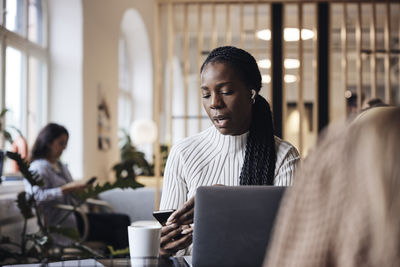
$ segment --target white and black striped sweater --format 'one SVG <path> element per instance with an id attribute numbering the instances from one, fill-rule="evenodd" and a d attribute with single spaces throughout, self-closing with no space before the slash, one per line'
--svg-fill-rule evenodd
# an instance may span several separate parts
<path id="1" fill-rule="evenodd" d="M 229 186 L 238 186 L 240 174 L 244 160 L 248 133 L 237 136 L 223 135 L 213 126 L 207 129 L 193 136 L 183 139 L 173 146 L 169 154 L 165 170 L 161 202 L 160 209 L 176 209 L 183 205 L 184 202 L 195 194 L 197 187 L 217 184 L 221 184 Z M 296 165 L 300 159 L 299 155 L 295 147 L 275 136 L 275 141 L 276 159 L 274 185 L 283 186 L 287 186 L 292 184 L 293 176 Z"/>

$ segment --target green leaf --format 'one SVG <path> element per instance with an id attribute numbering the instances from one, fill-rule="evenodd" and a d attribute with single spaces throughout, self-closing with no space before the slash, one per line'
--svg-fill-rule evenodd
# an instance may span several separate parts
<path id="1" fill-rule="evenodd" d="M 6 153 L 7 157 L 14 160 L 17 164 L 21 173 L 33 187 L 34 186 L 36 185 L 40 187 L 44 185 L 43 181 L 42 180 L 38 174 L 33 172 L 29 170 L 29 166 L 28 162 L 24 159 L 22 159 L 19 153 L 7 151 Z"/>
<path id="2" fill-rule="evenodd" d="M 143 187 L 144 185 L 135 181 L 135 180 L 130 177 L 126 177 L 128 178 L 121 179 L 117 179 L 114 183 L 106 182 L 105 184 L 101 185 L 98 184 L 93 187 L 89 187 L 84 190 L 85 191 L 75 193 L 75 195 L 79 198 L 84 200 L 85 199 L 95 197 L 99 194 L 106 191 L 116 188 L 131 188 L 135 189 L 136 188 Z"/>
<path id="3" fill-rule="evenodd" d="M 31 198 L 27 199 L 28 194 L 25 193 L 27 192 L 20 192 L 17 197 L 17 205 L 20 210 L 21 213 L 25 219 L 28 219 L 34 217 L 32 210 L 32 200 Z"/>
<path id="4" fill-rule="evenodd" d="M 118 249 L 116 250 L 112 247 L 114 246 L 107 246 L 107 247 L 109 250 L 111 255 L 114 256 L 118 256 L 125 255 L 129 254 L 129 247 L 127 247 L 123 249 Z"/>
<path id="5" fill-rule="evenodd" d="M 13 142 L 12 136 L 11 135 L 7 130 L 3 130 L 3 135 L 6 140 L 10 143 L 12 144 Z"/>
<path id="6" fill-rule="evenodd" d="M 38 233 L 31 235 L 26 235 L 27 239 L 31 240 L 32 241 L 36 244 L 40 246 L 44 246 L 49 240 L 49 237 L 47 235 L 37 234 Z"/>
<path id="7" fill-rule="evenodd" d="M 84 252 L 86 252 L 88 257 L 95 257 L 102 258 L 105 256 L 90 248 L 89 247 L 77 242 L 75 242 L 74 244 L 73 242 L 73 247 L 77 248 Z M 85 256 L 85 254 L 81 253 L 84 254 L 80 256 Z"/>
<path id="8" fill-rule="evenodd" d="M 4 108 L 3 108 L 0 114 L 0 119 L 4 117 L 5 115 L 9 110 L 10 109 Z"/>
<path id="9" fill-rule="evenodd" d="M 80 237 L 78 230 L 76 228 L 64 227 L 56 227 L 52 226 L 48 228 L 51 233 L 57 233 L 69 238 L 73 240 L 78 241 Z"/>

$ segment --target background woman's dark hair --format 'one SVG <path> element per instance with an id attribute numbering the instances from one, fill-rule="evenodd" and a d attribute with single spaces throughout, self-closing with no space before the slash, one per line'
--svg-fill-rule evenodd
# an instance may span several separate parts
<path id="1" fill-rule="evenodd" d="M 249 135 L 247 140 L 245 157 L 240 176 L 240 185 L 273 185 L 274 179 L 275 163 L 276 159 L 272 117 L 271 109 L 267 101 L 261 96 L 257 94 L 256 100 L 253 106 L 252 113 L 252 118 Z M 250 90 L 253 89 L 258 93 L 261 88 L 261 75 L 255 58 L 247 52 L 238 48 L 230 46 L 225 46 L 214 49 L 208 56 L 201 67 L 200 72 L 202 72 L 205 66 L 210 63 L 216 62 L 225 64 L 233 68 L 236 73 Z"/>
<path id="2" fill-rule="evenodd" d="M 41 130 L 36 139 L 32 149 L 31 158 L 31 162 L 38 159 L 43 159 L 47 158 L 48 154 L 50 151 L 50 147 L 54 140 L 65 133 L 68 137 L 70 135 L 69 134 L 66 128 L 60 125 L 53 123 L 49 123 Z"/>

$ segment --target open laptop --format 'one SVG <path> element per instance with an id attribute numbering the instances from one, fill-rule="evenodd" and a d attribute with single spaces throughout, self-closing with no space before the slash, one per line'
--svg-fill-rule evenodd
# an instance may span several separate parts
<path id="1" fill-rule="evenodd" d="M 199 187 L 196 194 L 194 220 L 194 228 L 192 262 L 192 266 L 261 266 L 265 256 L 266 250 L 280 202 L 286 187 L 264 186 L 211 186 L 209 187 Z"/>

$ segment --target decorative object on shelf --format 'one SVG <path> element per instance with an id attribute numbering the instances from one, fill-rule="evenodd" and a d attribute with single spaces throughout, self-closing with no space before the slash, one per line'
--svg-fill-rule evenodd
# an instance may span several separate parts
<path id="1" fill-rule="evenodd" d="M 99 150 L 103 150 L 105 151 L 110 149 L 111 145 L 111 117 L 109 108 L 105 98 L 102 92 L 101 85 L 100 83 L 98 86 L 98 104 L 97 108 L 98 118 L 97 126 L 98 130 L 98 148 Z"/>

